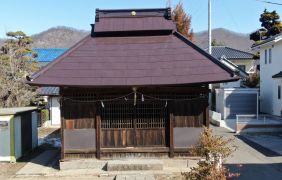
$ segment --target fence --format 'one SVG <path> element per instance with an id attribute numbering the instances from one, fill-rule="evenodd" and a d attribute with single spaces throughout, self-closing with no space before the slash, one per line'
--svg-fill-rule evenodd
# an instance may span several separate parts
<path id="1" fill-rule="evenodd" d="M 235 128 L 236 133 L 238 133 L 244 129 L 253 128 L 271 128 L 282 127 L 282 117 L 267 115 L 236 115 L 236 130 Z"/>

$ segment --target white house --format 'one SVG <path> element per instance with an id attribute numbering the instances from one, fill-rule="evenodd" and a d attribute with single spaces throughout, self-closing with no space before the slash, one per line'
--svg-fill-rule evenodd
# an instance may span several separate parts
<path id="1" fill-rule="evenodd" d="M 282 75 L 282 33 L 267 39 L 260 43 L 253 46 L 254 49 L 260 49 L 260 112 L 280 116 L 282 115 L 282 101 L 281 97 Z"/>
<path id="2" fill-rule="evenodd" d="M 242 79 L 246 79 L 248 76 L 248 74 L 251 74 L 256 72 L 256 61 L 254 58 L 254 54 L 240 50 L 225 46 L 213 46 L 212 49 L 212 55 L 219 60 L 224 64 L 233 70 L 238 72 L 242 78 Z M 220 88 L 240 88 L 242 84 L 242 80 L 238 80 L 240 81 L 226 83 L 222 83 L 220 84 Z"/>
<path id="3" fill-rule="evenodd" d="M 60 126 L 61 120 L 60 100 L 59 95 L 59 87 L 41 87 L 43 88 L 39 88 L 39 94 L 44 97 L 45 101 L 48 103 L 49 117 L 49 121 L 48 125 L 53 126 Z"/>

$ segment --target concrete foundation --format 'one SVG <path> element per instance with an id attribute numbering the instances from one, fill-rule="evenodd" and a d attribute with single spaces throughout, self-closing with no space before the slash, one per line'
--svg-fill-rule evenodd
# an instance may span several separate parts
<path id="1" fill-rule="evenodd" d="M 159 160 L 143 160 L 139 159 L 141 160 L 129 160 L 131 161 L 125 160 L 119 160 L 109 161 L 107 164 L 107 171 L 130 171 L 149 170 L 163 170 L 163 162 Z"/>

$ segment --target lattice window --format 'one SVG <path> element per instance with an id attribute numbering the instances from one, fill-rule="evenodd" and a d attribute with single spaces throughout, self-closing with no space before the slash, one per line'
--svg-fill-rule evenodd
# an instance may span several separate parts
<path id="1" fill-rule="evenodd" d="M 152 128 L 166 128 L 168 116 L 167 107 L 165 106 L 165 102 L 157 102 L 153 101 L 144 103 L 145 102 L 140 102 L 136 104 L 136 106 L 133 105 L 133 101 L 126 101 L 128 102 L 112 103 L 105 103 L 105 108 L 101 108 L 101 128 L 107 129 L 112 128 L 132 128 L 136 127 L 137 129 Z"/>

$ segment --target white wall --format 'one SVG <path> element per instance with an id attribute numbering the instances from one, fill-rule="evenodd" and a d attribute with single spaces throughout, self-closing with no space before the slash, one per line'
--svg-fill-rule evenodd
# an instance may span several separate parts
<path id="1" fill-rule="evenodd" d="M 59 97 L 49 97 L 50 109 L 50 115 L 51 125 L 60 125 L 61 118 L 61 114 L 60 107 Z"/>
<path id="2" fill-rule="evenodd" d="M 278 93 L 278 87 L 279 83 L 281 86 L 281 79 L 273 79 L 272 76 L 282 71 L 282 41 L 280 41 L 276 43 L 263 46 L 260 49 L 260 55 L 261 53 L 260 60 L 260 110 L 261 112 L 280 116 L 281 114 L 282 106 L 282 99 L 279 100 L 277 97 Z M 265 49 L 269 51 L 270 47 L 272 50 L 272 61 L 269 65 L 269 55 L 268 58 L 267 64 L 265 64 Z"/>
<path id="3" fill-rule="evenodd" d="M 10 123 L 11 116 L 0 116 L 0 121 L 7 122 L 9 123 L 7 127 L 0 127 L 0 161 L 9 161 L 11 160 L 10 153 Z"/>
<path id="4" fill-rule="evenodd" d="M 21 136 L 22 138 L 21 133 L 21 117 L 19 116 L 15 116 L 14 121 L 14 132 L 15 136 L 14 134 L 15 140 L 15 158 L 17 159 L 21 157 L 22 155 L 22 143 Z"/>

